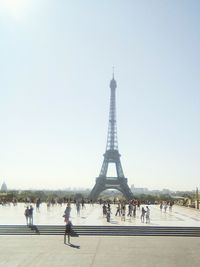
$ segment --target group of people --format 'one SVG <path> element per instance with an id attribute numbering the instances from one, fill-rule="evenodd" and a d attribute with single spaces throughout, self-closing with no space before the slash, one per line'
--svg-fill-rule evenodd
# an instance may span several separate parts
<path id="1" fill-rule="evenodd" d="M 163 211 L 163 209 L 165 213 L 169 207 L 169 211 L 172 211 L 172 206 L 173 208 L 174 202 L 172 201 L 169 202 L 165 201 L 161 201 L 160 204 L 160 211 Z"/>
<path id="2" fill-rule="evenodd" d="M 117 209 L 115 215 L 116 216 L 120 216 L 122 220 L 126 221 L 125 220 L 126 215 L 132 217 L 136 217 L 136 209 L 140 210 L 140 204 L 132 201 L 128 205 L 128 211 L 126 211 L 126 203 L 118 203 L 117 205 Z M 71 208 L 71 204 L 72 203 L 68 202 L 63 215 L 65 224 L 65 230 L 64 241 L 66 244 L 66 236 L 68 236 L 68 243 L 70 243 L 70 235 L 71 237 L 73 231 L 72 228 L 72 223 L 70 220 Z M 34 209 L 32 205 L 27 205 L 25 210 L 24 213 L 26 220 L 26 224 L 29 226 L 33 225 L 33 211 Z M 140 217 L 142 222 L 150 223 L 150 210 L 148 206 L 146 206 L 146 211 L 144 207 L 142 207 L 141 211 L 141 215 Z M 103 212 L 103 216 L 107 218 L 107 222 L 110 222 L 111 216 L 111 207 L 110 203 L 104 203 L 102 206 Z M 77 202 L 73 204 L 75 204 L 77 210 L 77 214 L 79 217 L 80 213 L 80 209 L 82 205 L 82 209 L 85 208 L 84 202 Z M 36 203 L 36 210 L 39 211 L 39 207 L 41 203 L 40 198 Z"/>
<path id="3" fill-rule="evenodd" d="M 117 206 L 115 216 L 120 216 L 122 221 L 125 221 L 126 216 L 135 218 L 136 216 L 136 210 L 140 210 L 140 205 L 138 205 L 135 203 L 131 201 L 128 205 L 128 210 L 126 215 L 126 203 L 118 203 Z M 146 206 L 146 211 L 144 207 L 143 206 L 141 210 L 141 214 L 140 218 L 142 223 L 147 222 L 145 223 L 150 223 L 150 210 L 149 206 Z M 111 208 L 109 203 L 104 203 L 102 207 L 103 214 L 104 215 L 102 216 L 107 218 L 107 222 L 110 222 L 111 212 Z"/>

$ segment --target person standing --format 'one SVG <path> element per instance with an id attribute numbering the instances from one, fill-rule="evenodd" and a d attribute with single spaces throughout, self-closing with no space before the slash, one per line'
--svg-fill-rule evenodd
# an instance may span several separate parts
<path id="1" fill-rule="evenodd" d="M 41 202 L 39 197 L 36 201 L 36 211 L 39 212 L 39 209 Z"/>
<path id="2" fill-rule="evenodd" d="M 164 206 L 164 210 L 165 214 L 167 210 L 168 205 L 167 207 L 167 202 L 165 202 Z"/>
<path id="3" fill-rule="evenodd" d="M 107 215 L 106 213 L 107 222 L 110 222 L 111 213 L 111 209 L 109 205 L 107 208 Z"/>
<path id="4" fill-rule="evenodd" d="M 24 214 L 26 219 L 26 223 L 28 226 L 29 214 L 29 210 L 28 206 L 27 206 L 24 212 Z"/>
<path id="5" fill-rule="evenodd" d="M 121 209 L 121 211 L 122 215 L 121 220 L 125 221 L 125 219 L 126 207 L 125 203 L 123 203 Z"/>
<path id="6" fill-rule="evenodd" d="M 86 209 L 85 202 L 84 198 L 82 198 L 81 205 L 82 205 L 82 209 Z"/>
<path id="7" fill-rule="evenodd" d="M 141 214 L 141 222 L 144 223 L 144 219 L 146 211 L 144 208 L 145 207 L 142 207 Z"/>
<path id="8" fill-rule="evenodd" d="M 146 206 L 147 210 L 146 211 L 146 223 L 150 223 L 150 210 L 148 206 Z"/>
<path id="9" fill-rule="evenodd" d="M 130 216 L 131 218 L 133 211 L 133 206 L 131 202 L 130 202 L 128 206 L 128 212 L 127 216 Z"/>
<path id="10" fill-rule="evenodd" d="M 29 225 L 33 225 L 33 208 L 31 204 L 28 210 L 30 211 L 28 211 L 29 217 L 28 215 L 29 219 Z"/>
<path id="11" fill-rule="evenodd" d="M 161 200 L 160 207 L 160 211 L 162 211 L 163 206 L 163 202 Z"/>
<path id="12" fill-rule="evenodd" d="M 103 213 L 103 217 L 105 217 L 107 213 L 107 208 L 105 204 L 105 202 L 102 207 Z"/>
<path id="13" fill-rule="evenodd" d="M 136 215 L 136 204 L 134 202 L 133 207 L 133 216 L 135 219 Z"/>
<path id="14" fill-rule="evenodd" d="M 80 216 L 80 202 L 78 200 L 76 203 L 77 215 Z"/>
<path id="15" fill-rule="evenodd" d="M 120 217 L 121 215 L 121 207 L 120 203 L 118 203 L 116 212 L 115 216 L 117 216 L 119 214 Z"/>

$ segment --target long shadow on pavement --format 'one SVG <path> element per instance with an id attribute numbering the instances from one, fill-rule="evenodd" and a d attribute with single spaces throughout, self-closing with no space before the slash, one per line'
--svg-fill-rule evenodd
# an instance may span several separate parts
<path id="1" fill-rule="evenodd" d="M 80 246 L 79 245 L 75 245 L 70 243 L 68 244 L 66 243 L 64 244 L 73 248 L 80 249 Z"/>

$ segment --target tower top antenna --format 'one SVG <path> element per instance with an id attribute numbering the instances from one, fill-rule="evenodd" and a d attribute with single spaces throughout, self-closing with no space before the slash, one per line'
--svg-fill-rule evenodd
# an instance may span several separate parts
<path id="1" fill-rule="evenodd" d="M 114 80 L 114 65 L 112 68 L 112 74 Z"/>
<path id="2" fill-rule="evenodd" d="M 112 71 L 112 80 L 110 82 L 110 88 L 112 89 L 116 89 L 117 85 L 117 84 L 114 77 L 114 65 L 112 68 L 113 73 Z"/>

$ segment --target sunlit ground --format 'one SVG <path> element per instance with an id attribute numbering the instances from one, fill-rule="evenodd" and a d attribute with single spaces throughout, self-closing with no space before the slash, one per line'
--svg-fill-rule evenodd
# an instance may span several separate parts
<path id="1" fill-rule="evenodd" d="M 120 217 L 115 215 L 117 205 L 111 205 L 111 219 L 110 223 L 103 217 L 102 212 L 102 207 L 98 204 L 91 205 L 86 203 L 86 208 L 80 210 L 80 216 L 77 215 L 76 206 L 72 203 L 71 218 L 73 225 L 128 225 L 132 226 L 137 225 L 146 225 L 146 223 L 141 223 L 140 219 L 141 211 L 137 210 L 136 218 L 131 218 L 127 216 L 123 222 Z M 148 225 L 155 226 L 200 226 L 200 211 L 188 208 L 176 206 L 173 207 L 172 211 L 166 210 L 168 212 L 160 211 L 159 206 L 155 205 L 150 205 L 151 221 Z M 34 224 L 64 225 L 64 220 L 63 216 L 66 205 L 56 205 L 48 210 L 46 204 L 47 203 L 42 203 L 39 212 L 35 210 L 36 208 L 34 204 Z M 11 205 L 9 206 L 0 206 L 0 224 L 25 224 L 26 222 L 24 214 L 25 207 L 25 203 L 20 203 L 16 206 Z M 127 207 L 126 214 L 129 212 Z"/>

